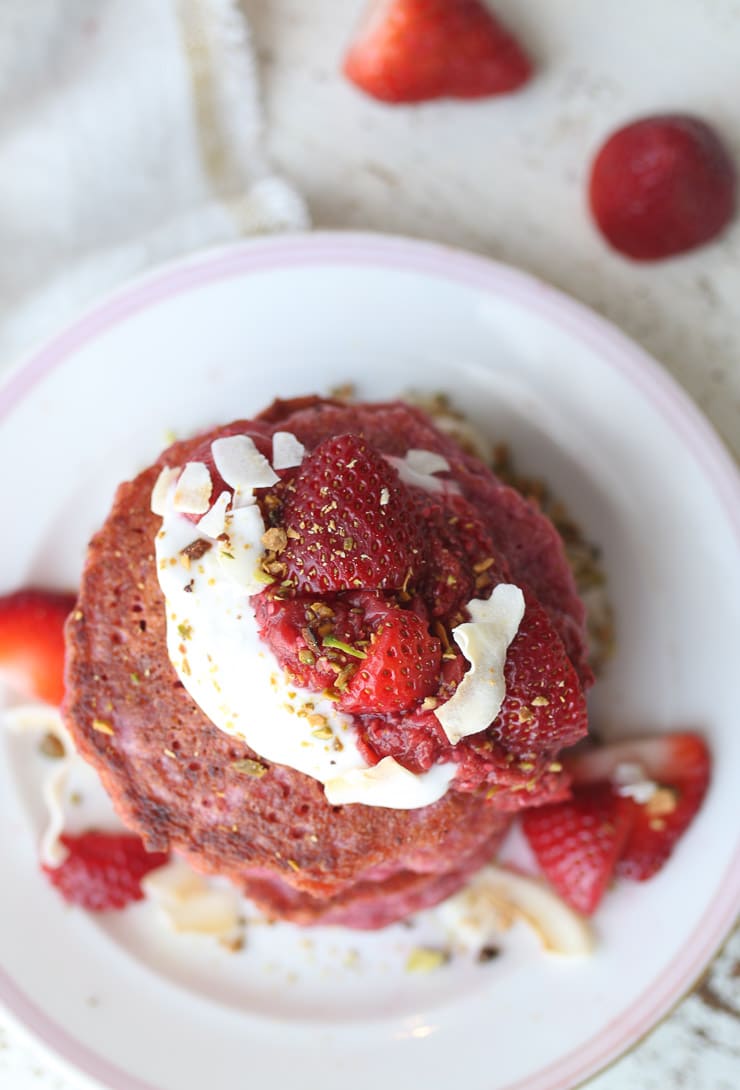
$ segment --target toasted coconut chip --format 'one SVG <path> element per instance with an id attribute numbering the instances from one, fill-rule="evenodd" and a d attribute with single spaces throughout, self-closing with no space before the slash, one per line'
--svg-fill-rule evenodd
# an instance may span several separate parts
<path id="1" fill-rule="evenodd" d="M 239 899 L 235 890 L 214 886 L 193 871 L 184 862 L 174 860 L 164 866 L 150 872 L 142 880 L 141 885 L 146 895 L 159 907 L 170 926 L 178 933 L 197 933 L 229 940 L 240 936 L 243 929 L 239 908 Z"/>
<path id="2" fill-rule="evenodd" d="M 592 953 L 594 945 L 593 935 L 587 921 L 572 909 L 548 887 L 537 878 L 529 877 L 496 865 L 488 865 L 481 870 L 461 892 L 448 899 L 437 910 L 442 921 L 454 940 L 469 948 L 479 948 L 490 942 L 501 930 L 507 930 L 518 920 L 522 920 L 536 932 L 545 951 L 563 956 L 582 957 Z"/>
<path id="3" fill-rule="evenodd" d="M 618 795 L 625 797 L 629 797 L 639 804 L 647 804 L 659 790 L 659 785 L 649 778 L 642 766 L 636 762 L 625 761 L 618 764 L 613 773 L 612 780 Z"/>
<path id="4" fill-rule="evenodd" d="M 262 543 L 265 527 L 259 507 L 256 504 L 229 512 L 226 516 L 224 530 L 225 540 L 219 540 L 218 558 L 222 568 L 229 577 L 245 589 L 248 596 L 264 590 L 265 584 L 261 569 L 261 560 L 265 551 Z"/>
<path id="5" fill-rule="evenodd" d="M 485 730 L 497 716 L 506 695 L 504 669 L 508 648 L 516 635 L 524 613 L 524 598 L 520 588 L 512 584 L 498 584 L 486 600 L 473 599 L 467 607 L 472 619 L 452 629 L 453 637 L 471 666 L 450 699 L 433 711 L 450 741 L 454 745 L 462 738 Z"/>
<path id="6" fill-rule="evenodd" d="M 203 514 L 208 510 L 212 489 L 212 481 L 207 466 L 201 462 L 188 462 L 183 470 L 178 480 L 173 499 L 173 509 L 186 514 Z"/>
<path id="7" fill-rule="evenodd" d="M 6 726 L 11 730 L 19 734 L 28 731 L 36 731 L 44 734 L 48 733 L 59 739 L 63 746 L 66 753 L 74 753 L 74 747 L 71 739 L 65 727 L 58 707 L 48 704 L 40 703 L 22 703 L 2 709 L 2 719 Z"/>
<path id="8" fill-rule="evenodd" d="M 236 435 L 215 440 L 211 446 L 215 464 L 224 481 L 234 489 L 234 507 L 241 507 L 245 502 L 252 503 L 252 489 L 262 487 L 267 487 L 277 482 L 279 478 L 266 459 L 257 449 L 252 439 L 245 435 Z"/>
<path id="9" fill-rule="evenodd" d="M 441 456 L 433 452 L 418 450 L 411 450 L 402 458 L 388 455 L 384 456 L 387 462 L 395 468 L 401 481 L 409 485 L 420 488 L 428 492 L 438 492 L 442 491 L 459 492 L 459 485 L 454 481 L 442 481 L 433 474 L 450 468 L 446 460 Z"/>
<path id="10" fill-rule="evenodd" d="M 274 433 L 272 442 L 273 466 L 275 470 L 287 469 L 300 465 L 305 454 L 305 447 L 293 433 L 279 431 Z"/>
<path id="11" fill-rule="evenodd" d="M 450 465 L 446 458 L 436 452 L 427 450 L 414 448 L 407 451 L 405 458 L 406 463 L 411 470 L 421 474 L 433 474 L 450 470 Z"/>
<path id="12" fill-rule="evenodd" d="M 65 758 L 45 778 L 42 789 L 42 796 L 48 812 L 48 821 L 41 840 L 40 853 L 42 863 L 53 868 L 60 866 L 67 858 L 68 852 L 60 839 L 65 827 L 64 792 L 69 772 L 69 758 Z"/>
<path id="13" fill-rule="evenodd" d="M 215 540 L 225 531 L 225 520 L 226 510 L 231 499 L 231 493 L 223 490 L 210 509 L 198 522 L 198 529 L 207 536 Z"/>
<path id="14" fill-rule="evenodd" d="M 166 512 L 170 491 L 177 480 L 181 472 L 179 467 L 164 467 L 158 477 L 151 494 L 151 509 L 153 513 L 160 516 L 164 516 Z"/>
<path id="15" fill-rule="evenodd" d="M 64 793 L 74 752 L 74 747 L 57 707 L 42 703 L 26 703 L 3 709 L 2 718 L 7 727 L 17 733 L 32 731 L 51 735 L 61 742 L 65 754 L 48 773 L 43 783 L 42 796 L 48 812 L 47 824 L 41 840 L 41 860 L 46 866 L 57 867 L 63 863 L 68 853 L 60 839 L 65 826 L 64 803 Z"/>

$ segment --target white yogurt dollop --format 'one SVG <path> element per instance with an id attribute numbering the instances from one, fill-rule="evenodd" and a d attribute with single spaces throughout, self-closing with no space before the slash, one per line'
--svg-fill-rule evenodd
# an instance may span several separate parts
<path id="1" fill-rule="evenodd" d="M 413 809 L 429 805 L 444 795 L 458 768 L 454 762 L 439 765 L 417 776 L 398 766 L 376 772 L 361 758 L 351 717 L 341 713 L 332 699 L 291 684 L 270 649 L 261 641 L 249 596 L 264 588 L 257 575 L 262 551 L 256 505 L 250 509 L 249 498 L 241 493 L 237 510 L 225 514 L 226 529 L 243 520 L 250 521 L 226 542 L 208 537 L 199 526 L 174 508 L 177 480 L 170 473 L 165 487 L 154 488 L 164 520 L 155 540 L 158 579 L 166 601 L 168 654 L 181 682 L 211 722 L 226 733 L 242 740 L 264 760 L 291 767 L 331 786 L 328 799 L 334 804 L 355 802 L 399 809 Z"/>

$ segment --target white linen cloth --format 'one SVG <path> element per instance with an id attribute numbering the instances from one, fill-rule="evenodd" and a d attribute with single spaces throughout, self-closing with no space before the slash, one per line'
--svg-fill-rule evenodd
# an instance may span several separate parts
<path id="1" fill-rule="evenodd" d="M 303 201 L 287 183 L 272 173 L 262 148 L 262 129 L 254 60 L 246 21 L 235 0 L 2 0 L 0 7 L 0 367 L 66 322 L 88 302 L 149 265 L 253 233 L 308 226 Z"/>

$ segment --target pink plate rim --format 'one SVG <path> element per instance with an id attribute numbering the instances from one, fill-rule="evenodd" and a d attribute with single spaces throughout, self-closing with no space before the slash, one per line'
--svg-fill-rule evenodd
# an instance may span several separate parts
<path id="1" fill-rule="evenodd" d="M 134 315 L 172 298 L 220 281 L 279 270 L 343 265 L 353 268 L 391 268 L 467 286 L 520 305 L 562 329 L 588 346 L 643 394 L 690 450 L 718 500 L 740 546 L 740 478 L 736 465 L 702 413 L 662 367 L 618 329 L 580 303 L 530 275 L 492 260 L 433 243 L 383 235 L 342 232 L 318 232 L 243 241 L 225 248 L 200 253 L 152 271 L 109 296 L 20 362 L 0 387 L 0 424 L 40 381 L 86 345 Z M 607 1024 L 597 1036 L 525 1080 L 511 1083 L 500 1090 L 566 1090 L 604 1068 L 654 1026 L 694 983 L 733 925 L 740 902 L 740 842 L 718 890 L 681 954 L 658 980 L 627 1010 Z M 21 988 L 0 967 L 0 1000 L 20 1025 L 75 1069 L 115 1090 L 161 1090 L 121 1070 L 71 1036 L 25 996 Z"/>

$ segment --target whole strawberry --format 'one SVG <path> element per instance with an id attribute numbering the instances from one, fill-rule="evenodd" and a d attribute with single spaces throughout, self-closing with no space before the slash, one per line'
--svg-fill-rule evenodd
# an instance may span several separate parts
<path id="1" fill-rule="evenodd" d="M 424 544 L 416 519 L 414 500 L 396 472 L 382 457 L 359 436 L 345 435 L 324 441 L 304 460 L 298 473 L 275 489 L 282 503 L 281 523 L 287 534 L 287 544 L 278 557 L 284 568 L 284 583 L 297 593 L 323 594 L 341 591 L 400 589 L 409 582 L 424 562 Z"/>
<path id="2" fill-rule="evenodd" d="M 416 102 L 443 97 L 474 98 L 510 92 L 528 81 L 531 74 L 531 64 L 514 37 L 480 0 L 374 0 L 344 60 L 344 74 L 357 86 L 371 96 L 389 103 Z"/>
<path id="3" fill-rule="evenodd" d="M 636 260 L 656 260 L 690 250 L 709 241 L 720 233 L 734 216 L 736 201 L 736 170 L 727 150 L 714 130 L 701 119 L 681 115 L 665 115 L 646 118 L 632 123 L 615 132 L 600 149 L 592 168 L 589 191 L 591 209 L 597 225 L 609 243 L 619 252 Z"/>
<path id="4" fill-rule="evenodd" d="M 77 836 L 63 835 L 60 839 L 69 852 L 65 860 L 58 868 L 42 867 L 45 873 L 67 902 L 92 911 L 121 909 L 131 902 L 141 900 L 144 895 L 139 882 L 150 871 L 164 865 L 169 860 L 166 853 L 148 853 L 139 837 L 131 835 L 91 831 Z"/>

